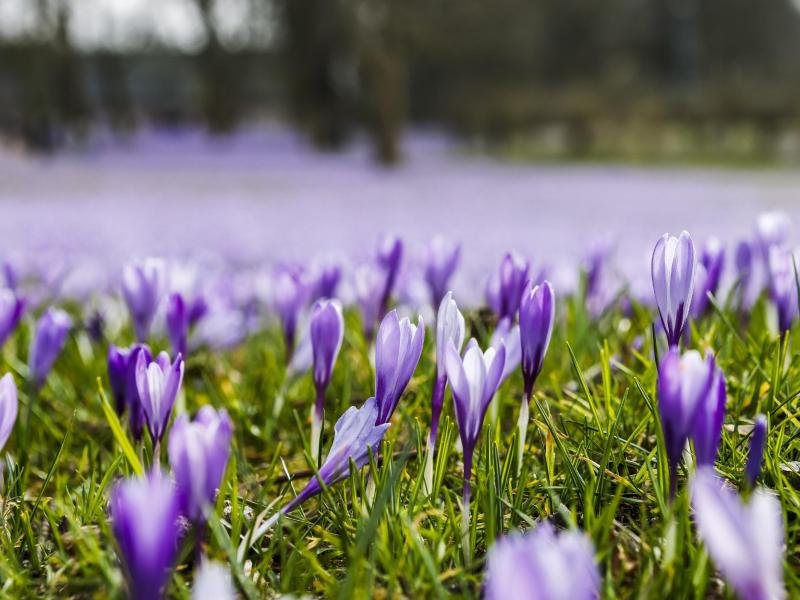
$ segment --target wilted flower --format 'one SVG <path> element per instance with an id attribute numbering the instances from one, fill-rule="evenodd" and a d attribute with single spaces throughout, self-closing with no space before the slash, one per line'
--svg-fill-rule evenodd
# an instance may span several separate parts
<path id="1" fill-rule="evenodd" d="M 324 413 L 324 405 L 325 393 L 330 381 L 332 371 L 342 344 L 344 332 L 344 322 L 341 303 L 337 300 L 318 300 L 312 309 L 310 325 L 310 336 L 313 358 L 313 377 L 316 390 L 316 400 L 312 417 L 312 438 L 311 449 L 314 454 L 318 453 L 321 428 Z"/>
<path id="2" fill-rule="evenodd" d="M 713 365 L 713 380 L 705 396 L 701 398 L 694 419 L 691 435 L 694 447 L 696 460 L 699 466 L 714 466 L 721 437 L 725 413 L 726 399 L 726 383 L 724 374 L 721 369 L 717 367 L 713 358 L 709 355 L 706 360 Z"/>
<path id="3" fill-rule="evenodd" d="M 184 362 L 180 354 L 172 364 L 167 353 L 161 352 L 154 361 L 148 364 L 144 353 L 138 353 L 136 367 L 136 382 L 140 400 L 147 426 L 154 444 L 159 443 L 165 431 L 176 398 L 180 389 L 184 371 Z"/>
<path id="4" fill-rule="evenodd" d="M 67 335 L 72 326 L 72 320 L 67 313 L 62 310 L 50 307 L 42 316 L 37 323 L 31 343 L 29 355 L 29 369 L 30 377 L 37 389 L 43 384 L 55 361 L 65 345 Z"/>
<path id="5" fill-rule="evenodd" d="M 683 450 L 692 431 L 699 408 L 707 398 L 712 385 L 716 369 L 713 357 L 709 356 L 704 360 L 698 351 L 692 350 L 681 355 L 676 346 L 672 347 L 664 357 L 659 368 L 658 383 L 658 402 L 670 472 L 670 492 L 673 496 L 677 482 L 677 470 Z"/>
<path id="6" fill-rule="evenodd" d="M 235 600 L 236 596 L 230 572 L 224 565 L 218 562 L 203 559 L 195 577 L 192 593 L 192 600 Z"/>
<path id="7" fill-rule="evenodd" d="M 281 515 L 288 514 L 304 502 L 322 491 L 321 480 L 327 488 L 348 476 L 350 460 L 359 469 L 368 463 L 370 453 L 377 454 L 379 445 L 390 423 L 376 423 L 380 411 L 374 398 L 369 398 L 360 408 L 352 407 L 345 411 L 334 426 L 334 439 L 330 450 L 318 471 L 318 476 L 311 479 L 296 497 L 254 531 L 250 537 L 250 544 L 254 543 L 270 529 Z M 245 548 L 240 547 L 240 556 Z"/>
<path id="8" fill-rule="evenodd" d="M 110 503 L 112 526 L 127 571 L 131 598 L 135 600 L 151 600 L 163 597 L 164 589 L 172 571 L 178 548 L 179 536 L 179 503 L 175 488 L 169 478 L 156 469 L 144 477 L 127 479 L 118 483 L 112 491 Z"/>
<path id="9" fill-rule="evenodd" d="M 0 345 L 1 347 L 17 327 L 24 311 L 25 302 L 17 296 L 15 292 L 8 288 L 0 287 Z"/>
<path id="10" fill-rule="evenodd" d="M 375 396 L 378 407 L 378 424 L 386 423 L 390 420 L 400 398 L 416 368 L 420 358 L 424 341 L 425 329 L 423 319 L 419 315 L 417 325 L 412 324 L 408 318 L 399 319 L 396 310 L 392 310 L 384 317 L 378 332 L 375 345 Z"/>
<path id="11" fill-rule="evenodd" d="M 143 342 L 147 340 L 153 320 L 165 289 L 166 281 L 166 269 L 164 261 L 158 258 L 148 258 L 142 261 L 137 261 L 129 263 L 124 267 L 122 275 L 122 293 L 131 315 L 137 340 Z"/>
<path id="12" fill-rule="evenodd" d="M 755 420 L 751 437 L 749 451 L 745 468 L 745 474 L 748 485 L 752 488 L 755 484 L 761 471 L 766 439 L 767 423 L 766 415 L 759 414 Z"/>
<path id="13" fill-rule="evenodd" d="M 657 305 L 663 328 L 670 346 L 677 345 L 687 321 L 692 299 L 696 264 L 694 246 L 688 233 L 684 230 L 678 239 L 665 233 L 657 242 L 652 256 L 651 267 L 653 288 Z"/>
<path id="14" fill-rule="evenodd" d="M 433 307 L 440 306 L 448 287 L 450 279 L 458 266 L 461 255 L 461 244 L 437 235 L 430 242 L 427 249 L 424 277 L 429 289 Z"/>
<path id="15" fill-rule="evenodd" d="M 736 492 L 715 476 L 712 469 L 700 468 L 694 478 L 692 485 L 692 506 L 699 535 L 718 569 L 734 589 L 739 597 L 750 600 L 771 600 L 785 597 L 782 576 L 783 521 L 779 502 L 771 493 L 758 489 L 747 504 L 743 503 Z"/>
<path id="16" fill-rule="evenodd" d="M 381 314 L 385 312 L 394 289 L 402 260 L 403 254 L 403 245 L 402 241 L 399 237 L 392 235 L 384 235 L 379 239 L 376 255 L 376 261 L 378 265 L 382 270 L 384 275 L 384 280 L 379 307 Z"/>
<path id="17" fill-rule="evenodd" d="M 523 289 L 528 279 L 529 265 L 527 261 L 511 253 L 505 253 L 497 272 L 490 278 L 486 292 L 488 304 L 501 320 L 505 318 L 513 319 L 518 309 Z"/>
<path id="18" fill-rule="evenodd" d="M 13 429 L 17 417 L 18 407 L 17 389 L 12 375 L 9 372 L 0 379 L 0 450 L 4 447 Z"/>
<path id="19" fill-rule="evenodd" d="M 486 600 L 501 600 L 529 598 L 539 600 L 590 600 L 599 597 L 600 577 L 594 558 L 594 550 L 587 536 L 577 531 L 561 532 L 558 536 L 550 523 L 544 522 L 528 533 L 514 532 L 499 538 L 490 549 L 487 558 L 484 590 Z"/>
<path id="20" fill-rule="evenodd" d="M 179 354 L 186 355 L 187 347 L 188 331 L 190 322 L 189 315 L 186 304 L 182 295 L 178 293 L 172 293 L 167 301 L 166 320 L 168 334 L 174 353 Z"/>
<path id="21" fill-rule="evenodd" d="M 203 406 L 192 422 L 185 413 L 177 418 L 170 433 L 168 443 L 169 461 L 174 474 L 182 512 L 188 519 L 196 523 L 205 521 L 208 507 L 212 506 L 223 477 L 229 456 L 233 427 L 227 412 L 223 409 L 218 412 L 209 406 Z"/>
<path id="22" fill-rule="evenodd" d="M 290 362 L 294 349 L 297 324 L 300 312 L 307 301 L 308 293 L 308 288 L 302 276 L 302 269 L 285 266 L 279 269 L 275 277 L 273 295 L 274 306 L 280 318 L 281 322 L 286 353 L 286 362 Z"/>

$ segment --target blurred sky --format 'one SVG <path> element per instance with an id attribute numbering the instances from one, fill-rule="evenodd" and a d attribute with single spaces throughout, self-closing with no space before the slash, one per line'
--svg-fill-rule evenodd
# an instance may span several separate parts
<path id="1" fill-rule="evenodd" d="M 69 31 L 72 42 L 78 47 L 85 50 L 104 49 L 134 49 L 153 43 L 190 52 L 200 49 L 206 41 L 200 15 L 194 0 L 62 0 L 70 7 L 71 17 Z M 251 31 L 252 21 L 248 21 L 250 0 L 213 0 L 213 17 L 215 29 L 228 47 L 268 45 L 272 38 L 272 31 Z M 0 0 L 0 36 L 11 39 L 36 35 L 36 0 Z"/>

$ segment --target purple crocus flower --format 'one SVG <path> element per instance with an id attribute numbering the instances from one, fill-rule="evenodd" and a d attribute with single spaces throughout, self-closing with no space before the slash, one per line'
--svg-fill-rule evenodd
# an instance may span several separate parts
<path id="1" fill-rule="evenodd" d="M 778 329 L 782 337 L 790 329 L 798 313 L 797 287 L 794 269 L 793 257 L 792 253 L 773 245 L 769 250 L 768 258 L 769 290 L 770 296 L 777 312 Z"/>
<path id="2" fill-rule="evenodd" d="M 447 375 L 445 365 L 445 350 L 452 341 L 459 353 L 465 338 L 465 322 L 451 291 L 444 296 L 439 306 L 436 324 L 436 375 L 432 395 L 432 415 L 431 428 L 428 439 L 429 453 L 433 453 L 438 433 L 438 428 L 444 397 L 447 381 Z"/>
<path id="3" fill-rule="evenodd" d="M 699 352 L 692 350 L 681 355 L 677 347 L 673 346 L 664 357 L 659 368 L 658 383 L 658 396 L 659 408 L 670 472 L 670 495 L 673 496 L 677 485 L 677 471 L 683 450 L 689 436 L 692 432 L 696 416 L 700 407 L 709 395 L 716 371 L 714 360 L 710 355 L 703 359 Z"/>
<path id="4" fill-rule="evenodd" d="M 684 230 L 678 238 L 665 234 L 657 241 L 652 257 L 651 268 L 653 289 L 662 325 L 670 346 L 676 346 L 687 322 L 692 299 L 696 264 L 694 246 L 688 233 Z"/>
<path id="5" fill-rule="evenodd" d="M 505 253 L 497 272 L 491 277 L 487 286 L 486 295 L 489 306 L 496 314 L 500 320 L 506 318 L 513 319 L 518 309 L 523 289 L 528 279 L 529 263 L 520 257 L 511 253 Z"/>
<path id="6" fill-rule="evenodd" d="M 535 381 L 541 371 L 544 360 L 552 334 L 555 312 L 555 301 L 553 289 L 550 282 L 546 281 L 539 285 L 533 286 L 529 285 L 522 295 L 519 311 L 520 339 L 521 344 L 522 368 L 526 401 L 529 401 Z"/>
<path id="7" fill-rule="evenodd" d="M 381 237 L 378 243 L 376 254 L 376 261 L 378 265 L 382 270 L 384 275 L 384 281 L 380 303 L 380 314 L 386 312 L 391 296 L 393 292 L 402 261 L 403 253 L 403 245 L 402 241 L 399 237 L 388 234 Z"/>
<path id="8" fill-rule="evenodd" d="M 176 558 L 180 533 L 178 496 L 172 481 L 157 468 L 144 477 L 126 479 L 117 484 L 111 493 L 110 508 L 112 526 L 128 576 L 130 596 L 133 600 L 150 600 L 162 598 Z"/>
<path id="9" fill-rule="evenodd" d="M 691 435 L 694 446 L 696 461 L 699 466 L 714 466 L 722 432 L 722 428 L 725 414 L 726 396 L 726 383 L 724 373 L 717 367 L 713 357 L 709 355 L 706 360 L 713 365 L 713 379 L 706 395 L 700 401 L 693 423 Z"/>
<path id="10" fill-rule="evenodd" d="M 2 346 L 19 324 L 24 310 L 25 304 L 23 300 L 17 296 L 15 292 L 8 288 L 0 288 L 0 346 Z"/>
<path id="11" fill-rule="evenodd" d="M 469 506 L 471 493 L 470 482 L 474 450 L 478 440 L 487 409 L 498 387 L 503 371 L 505 359 L 505 346 L 501 344 L 500 349 L 488 348 L 484 354 L 473 337 L 468 343 L 463 359 L 452 341 L 447 346 L 445 357 L 446 372 L 451 386 L 456 415 L 463 451 L 464 470 L 463 491 L 463 509 L 462 532 L 467 533 L 470 519 L 470 510 Z M 464 544 L 465 555 L 469 552 L 468 545 Z"/>
<path id="12" fill-rule="evenodd" d="M 176 420 L 170 433 L 168 443 L 169 460 L 176 482 L 182 514 L 195 523 L 203 523 L 214 501 L 222 480 L 229 457 L 233 426 L 228 414 L 224 409 L 217 411 L 209 406 L 203 406 L 192 422 L 186 414 L 181 414 Z"/>
<path id="13" fill-rule="evenodd" d="M 281 322 L 286 353 L 286 363 L 290 361 L 294 350 L 297 324 L 300 312 L 305 304 L 308 296 L 308 289 L 303 277 L 302 269 L 285 266 L 278 270 L 274 281 L 273 300 L 274 306 L 280 318 Z"/>
<path id="14" fill-rule="evenodd" d="M 396 310 L 392 310 L 384 318 L 379 328 L 375 344 L 375 395 L 378 408 L 378 416 L 377 425 L 389 422 L 400 398 L 416 368 L 420 358 L 424 341 L 425 329 L 423 319 L 419 315 L 417 325 L 412 324 L 408 318 L 399 319 Z"/>
<path id="15" fill-rule="evenodd" d="M 736 294 L 738 309 L 741 311 L 749 310 L 755 302 L 761 291 L 761 286 L 762 282 L 761 278 L 757 277 L 761 272 L 756 273 L 756 264 L 753 245 L 747 240 L 740 240 L 736 247 L 735 254 L 735 265 L 737 277 L 737 285 Z"/>
<path id="16" fill-rule="evenodd" d="M 484 591 L 486 600 L 501 600 L 529 598 L 539 600 L 591 600 L 599 597 L 600 577 L 594 557 L 594 548 L 586 535 L 578 531 L 561 532 L 558 536 L 550 522 L 542 522 L 531 531 L 524 533 L 519 531 L 500 537 L 489 550 L 486 566 Z"/>
<path id="17" fill-rule="evenodd" d="M 328 487 L 348 477 L 350 460 L 359 468 L 365 466 L 369 461 L 370 452 L 375 455 L 390 423 L 378 423 L 379 408 L 375 398 L 368 398 L 360 408 L 350 407 L 338 420 L 334 427 L 334 439 L 330 450 L 318 471 L 318 476 L 311 479 L 296 497 L 286 504 L 280 511 L 254 530 L 250 538 L 251 545 L 263 536 L 274 524 L 280 516 L 291 512 L 307 500 L 322 491 L 322 483 Z M 239 553 L 241 558 L 247 547 L 240 546 Z"/>
<path id="18" fill-rule="evenodd" d="M 767 420 L 765 415 L 759 414 L 755 420 L 751 437 L 749 451 L 745 468 L 745 476 L 747 483 L 751 488 L 755 486 L 756 481 L 760 473 L 763 459 L 766 439 L 767 425 Z"/>
<path id="19" fill-rule="evenodd" d="M 12 431 L 17 418 L 18 408 L 17 388 L 12 375 L 9 372 L 0 379 L 0 450 L 4 447 Z"/>
<path id="20" fill-rule="evenodd" d="M 716 295 L 718 289 L 724 264 L 724 249 L 720 242 L 717 238 L 709 238 L 702 249 L 699 262 L 696 266 L 694 288 L 691 307 L 691 315 L 696 318 L 705 313 L 709 305 L 708 294 Z"/>
<path id="21" fill-rule="evenodd" d="M 131 262 L 124 267 L 122 275 L 122 293 L 131 315 L 137 340 L 142 343 L 147 340 L 151 326 L 163 294 L 166 282 L 166 267 L 164 261 L 158 258 L 148 258 L 141 261 Z"/>
<path id="22" fill-rule="evenodd" d="M 365 264 L 355 269 L 353 284 L 355 299 L 361 313 L 364 335 L 366 339 L 371 339 L 374 332 L 374 327 L 381 313 L 381 301 L 385 280 L 384 276 L 376 266 L 371 264 Z"/>
<path id="23" fill-rule="evenodd" d="M 126 395 L 128 384 L 129 357 L 132 349 L 120 348 L 112 344 L 108 347 L 107 364 L 108 374 L 113 396 L 115 401 L 115 407 L 118 415 L 122 415 L 126 407 Z"/>
<path id="24" fill-rule="evenodd" d="M 432 239 L 427 248 L 424 278 L 428 286 L 433 307 L 440 306 L 448 287 L 450 279 L 457 268 L 461 257 L 461 244 L 437 235 Z"/>
<path id="25" fill-rule="evenodd" d="M 29 368 L 30 378 L 37 389 L 43 384 L 55 361 L 65 345 L 67 335 L 72 326 L 72 320 L 65 311 L 51 307 L 42 315 L 37 324 L 30 348 L 29 357 Z"/>
<path id="26" fill-rule="evenodd" d="M 184 371 L 184 362 L 181 355 L 177 355 L 175 361 L 171 363 L 168 353 L 161 352 L 154 361 L 148 364 L 144 353 L 139 353 L 136 360 L 136 383 L 146 424 L 154 444 L 159 443 L 166 429 L 174 403 L 180 389 Z"/>
<path id="27" fill-rule="evenodd" d="M 514 372 L 519 368 L 522 357 L 520 333 L 520 329 L 519 325 L 515 324 L 508 318 L 503 318 L 498 322 L 497 326 L 492 334 L 489 345 L 497 351 L 501 345 L 505 345 L 506 355 L 503 372 L 498 387 Z M 493 422 L 498 414 L 492 414 Z M 493 405 L 494 411 L 497 405 Z"/>
<path id="28" fill-rule="evenodd" d="M 783 248 L 786 244 L 788 240 L 791 223 L 789 217 L 784 212 L 778 211 L 761 213 L 757 218 L 756 227 L 756 240 L 764 260 L 768 260 L 770 249 L 774 247 Z"/>
<path id="29" fill-rule="evenodd" d="M 129 412 L 129 422 L 131 433 L 135 441 L 140 441 L 143 435 L 145 423 L 145 415 L 142 401 L 137 383 L 137 367 L 140 355 L 145 364 L 148 365 L 153 362 L 153 356 L 148 346 L 144 344 L 136 344 L 129 349 L 127 357 L 127 384 L 125 390 L 125 399 Z"/>
<path id="30" fill-rule="evenodd" d="M 751 600 L 771 600 L 785 597 L 782 561 L 784 533 L 780 503 L 773 494 L 763 490 L 757 490 L 746 505 L 737 493 L 715 475 L 712 468 L 700 468 L 692 483 L 692 506 L 698 533 L 716 566 L 740 598 Z"/>
<path id="31" fill-rule="evenodd" d="M 190 323 L 190 317 L 184 297 L 179 293 L 172 293 L 167 301 L 166 320 L 168 334 L 173 351 L 176 354 L 186 355 L 187 347 L 188 331 Z"/>
<path id="32" fill-rule="evenodd" d="M 340 264 L 330 263 L 317 265 L 314 269 L 311 295 L 310 299 L 313 300 L 334 298 L 339 283 L 341 279 L 342 271 Z"/>
<path id="33" fill-rule="evenodd" d="M 313 359 L 313 376 L 316 392 L 316 400 L 312 417 L 312 427 L 311 448 L 315 456 L 319 449 L 321 427 L 324 415 L 324 407 L 325 393 L 330 381 L 333 368 L 342 344 L 344 332 L 344 322 L 341 303 L 337 300 L 318 300 L 312 309 L 310 325 L 310 336 Z"/>

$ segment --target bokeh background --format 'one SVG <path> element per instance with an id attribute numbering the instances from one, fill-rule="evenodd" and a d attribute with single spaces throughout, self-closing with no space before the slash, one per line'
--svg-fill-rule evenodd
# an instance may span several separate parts
<path id="1" fill-rule="evenodd" d="M 748 234 L 756 214 L 776 208 L 795 215 L 800 183 L 800 3 L 793 0 L 340 0 L 0 0 L 0 248 L 6 252 L 76 247 L 100 262 L 119 263 L 132 254 L 217 252 L 249 261 L 365 251 L 381 232 L 394 232 L 420 246 L 438 231 L 463 242 L 465 262 L 484 272 L 511 248 L 556 266 L 574 264 L 593 242 L 613 241 L 625 270 L 647 272 L 647 255 L 658 234 L 688 228 L 700 239 L 714 234 L 728 240 Z"/>

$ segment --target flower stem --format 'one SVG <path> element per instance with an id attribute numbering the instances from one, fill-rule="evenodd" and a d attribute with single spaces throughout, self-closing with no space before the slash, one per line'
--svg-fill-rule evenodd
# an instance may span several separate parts
<path id="1" fill-rule="evenodd" d="M 530 394 L 526 395 L 523 395 L 517 424 L 518 426 L 517 477 L 520 477 L 524 455 L 527 430 L 529 419 L 529 410 Z"/>
<path id="2" fill-rule="evenodd" d="M 464 556 L 465 564 L 469 564 L 471 560 L 470 527 L 471 517 L 470 510 L 471 489 L 470 482 L 472 466 L 472 457 L 471 453 L 465 453 L 464 458 L 464 476 L 462 502 L 462 548 Z"/>

